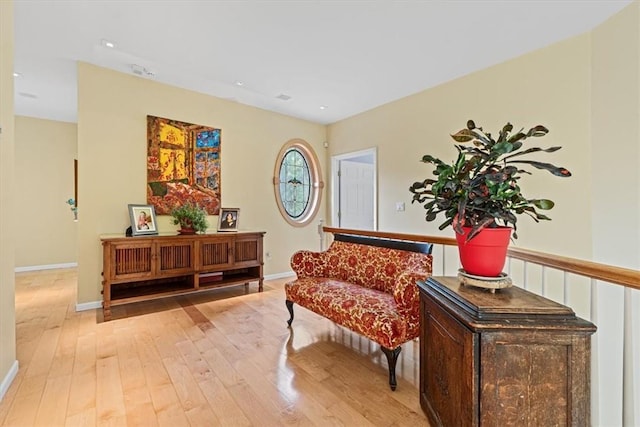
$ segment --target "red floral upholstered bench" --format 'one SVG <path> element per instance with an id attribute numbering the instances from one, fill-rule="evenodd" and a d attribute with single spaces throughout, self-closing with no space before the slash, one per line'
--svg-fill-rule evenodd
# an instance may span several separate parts
<path id="1" fill-rule="evenodd" d="M 416 281 L 426 279 L 432 272 L 431 244 L 342 234 L 334 234 L 334 241 L 325 252 L 298 251 L 291 257 L 291 265 L 298 278 L 285 285 L 286 305 L 290 314 L 289 327 L 294 319 L 293 304 L 298 304 L 378 343 L 387 358 L 389 367 L 389 383 L 392 390 L 396 389 L 395 365 L 403 343 L 418 337 L 420 312 L 419 293 Z"/>

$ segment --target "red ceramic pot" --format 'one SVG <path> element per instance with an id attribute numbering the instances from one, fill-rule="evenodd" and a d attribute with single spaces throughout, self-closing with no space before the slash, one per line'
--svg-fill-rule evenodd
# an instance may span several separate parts
<path id="1" fill-rule="evenodd" d="M 489 277 L 498 277 L 502 272 L 505 262 L 512 229 L 509 227 L 485 228 L 481 231 L 470 241 L 466 242 L 466 238 L 472 228 L 470 227 L 463 227 L 464 234 L 455 233 L 458 245 L 461 264 L 466 273 L 478 276 Z"/>

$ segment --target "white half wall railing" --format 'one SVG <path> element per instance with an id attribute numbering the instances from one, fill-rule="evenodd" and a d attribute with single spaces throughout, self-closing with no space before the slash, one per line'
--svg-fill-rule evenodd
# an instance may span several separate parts
<path id="1" fill-rule="evenodd" d="M 505 269 L 516 285 L 572 308 L 576 315 L 595 324 L 599 330 L 592 336 L 591 367 L 591 411 L 592 425 L 605 427 L 624 426 L 640 426 L 640 271 L 518 248 L 510 248 Z M 340 233 L 433 243 L 433 276 L 456 276 L 460 265 L 455 239 L 442 237 L 322 227 L 326 233 Z"/>

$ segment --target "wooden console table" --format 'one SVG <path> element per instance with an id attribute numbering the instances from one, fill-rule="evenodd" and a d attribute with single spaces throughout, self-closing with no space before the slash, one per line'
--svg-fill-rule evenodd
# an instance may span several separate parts
<path id="1" fill-rule="evenodd" d="M 502 289 L 493 294 L 481 289 L 461 285 L 456 277 L 433 277 L 424 282 L 418 282 L 421 296 L 420 368 L 420 402 L 432 426 L 529 426 L 581 426 L 590 425 L 590 339 L 596 328 L 593 324 L 577 317 L 571 309 L 517 287 Z"/>
<path id="2" fill-rule="evenodd" d="M 259 292 L 263 291 L 263 240 L 264 232 L 229 232 L 221 233 L 186 235 L 165 235 L 132 237 L 116 236 L 101 236 L 103 248 L 103 311 L 105 320 L 111 320 L 111 306 L 157 298 L 204 291 L 219 287 L 244 284 L 257 280 Z"/>

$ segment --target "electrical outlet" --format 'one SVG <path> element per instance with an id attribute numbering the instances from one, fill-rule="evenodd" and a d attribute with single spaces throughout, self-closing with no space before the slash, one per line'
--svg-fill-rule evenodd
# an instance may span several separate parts
<path id="1" fill-rule="evenodd" d="M 266 253 L 265 251 L 265 257 L 267 258 L 271 258 L 271 254 L 268 250 Z"/>
<path id="2" fill-rule="evenodd" d="M 396 210 L 397 212 L 401 212 L 405 211 L 405 203 L 403 202 L 396 202 Z"/>

